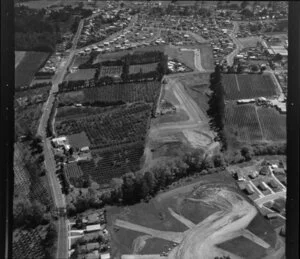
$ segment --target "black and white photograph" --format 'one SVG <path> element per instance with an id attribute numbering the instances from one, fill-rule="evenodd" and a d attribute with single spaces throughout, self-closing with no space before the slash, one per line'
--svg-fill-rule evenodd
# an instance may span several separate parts
<path id="1" fill-rule="evenodd" d="M 299 185 L 299 168 L 291 169 L 288 149 L 299 145 L 299 136 L 290 139 L 287 118 L 296 106 L 295 100 L 299 86 L 298 82 L 291 84 L 290 73 L 299 78 L 299 72 L 289 59 L 299 55 L 289 49 L 291 26 L 300 27 L 290 19 L 291 1 L 169 1 L 147 0 L 132 1 L 110 0 L 14 0 L 10 27 L 5 29 L 11 36 L 13 85 L 1 88 L 12 92 L 11 109 L 1 107 L 3 114 L 10 109 L 12 122 L 12 126 L 2 137 L 5 142 L 11 136 L 11 155 L 3 149 L 11 164 L 11 173 L 2 173 L 12 180 L 5 197 L 12 202 L 3 220 L 6 230 L 5 259 L 274 259 L 299 258 L 287 254 L 288 244 L 295 245 L 286 224 L 293 211 L 287 212 L 288 202 L 298 217 L 299 190 L 289 196 L 288 189 Z M 298 162 L 296 150 L 291 152 L 290 161 Z M 299 130 L 299 117 L 294 125 L 290 132 Z M 298 229 L 299 219 L 291 229 Z M 7 53 L 2 45 L 1 54 Z M 1 97 L 3 106 L 7 98 Z"/>

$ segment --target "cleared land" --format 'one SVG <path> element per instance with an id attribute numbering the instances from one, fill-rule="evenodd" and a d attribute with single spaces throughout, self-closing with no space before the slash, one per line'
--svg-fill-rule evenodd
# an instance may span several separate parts
<path id="1" fill-rule="evenodd" d="M 44 62 L 45 62 L 49 55 L 49 53 L 41 52 L 26 52 L 25 56 L 20 62 L 18 66 L 16 67 L 15 72 L 15 88 L 19 88 L 22 86 L 29 86 L 34 77 L 34 75 L 38 70 Z"/>
<path id="2" fill-rule="evenodd" d="M 113 244 L 112 256 L 118 258 L 144 258 L 147 253 L 149 258 L 159 258 L 159 254 L 163 252 L 168 252 L 168 258 L 213 258 L 216 256 L 229 255 L 233 258 L 238 258 L 238 255 L 245 246 L 254 244 L 260 248 L 256 253 L 260 255 L 269 252 L 265 250 L 273 245 L 265 241 L 261 236 L 247 228 L 249 222 L 269 236 L 269 239 L 276 239 L 276 233 L 266 231 L 270 227 L 266 221 L 260 222 L 258 227 L 253 220 L 257 214 L 256 209 L 251 205 L 245 201 L 243 197 L 234 190 L 234 185 L 231 179 L 224 174 L 204 176 L 201 181 L 190 184 L 180 187 L 159 195 L 148 203 L 144 203 L 124 208 L 112 208 L 108 210 L 109 226 L 111 226 L 112 240 Z M 225 251 L 218 248 L 216 246 L 225 242 L 232 242 L 231 246 L 235 245 L 235 251 Z M 234 239 L 240 236 L 245 236 L 245 243 L 240 243 L 236 244 Z M 189 213 L 184 215 L 187 207 L 185 205 L 187 201 L 193 203 L 195 206 L 189 206 Z M 141 249 L 132 255 L 137 243 Z M 126 245 L 120 241 L 126 238 Z M 194 218 L 193 223 L 189 216 L 190 214 Z"/>
<path id="3" fill-rule="evenodd" d="M 222 79 L 225 90 L 225 98 L 228 100 L 246 99 L 250 98 L 263 97 L 270 97 L 276 95 L 276 88 L 270 75 L 252 74 L 223 74 Z"/>

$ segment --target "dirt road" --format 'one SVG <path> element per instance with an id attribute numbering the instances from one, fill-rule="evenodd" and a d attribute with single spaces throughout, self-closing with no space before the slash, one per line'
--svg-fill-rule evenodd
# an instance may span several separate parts
<path id="1" fill-rule="evenodd" d="M 178 216 L 173 210 L 169 209 L 170 214 L 190 228 L 183 232 L 159 231 L 135 224 L 120 220 L 116 220 L 115 225 L 125 228 L 143 233 L 159 238 L 179 243 L 179 245 L 171 250 L 167 258 L 172 259 L 188 259 L 201 258 L 210 259 L 225 253 L 215 245 L 240 236 L 243 236 L 263 247 L 267 249 L 271 246 L 263 240 L 246 229 L 249 224 L 257 214 L 256 208 L 246 201 L 238 194 L 225 189 L 216 189 L 203 200 L 212 201 L 222 209 L 212 214 L 198 224 L 191 223 L 188 219 L 184 219 L 182 215 Z M 157 255 L 147 255 L 150 257 L 145 257 L 145 255 L 122 255 L 122 259 L 139 258 L 158 258 Z M 179 189 L 184 193 L 194 187 L 195 184 Z M 240 258 L 232 254 L 231 254 L 232 258 Z"/>

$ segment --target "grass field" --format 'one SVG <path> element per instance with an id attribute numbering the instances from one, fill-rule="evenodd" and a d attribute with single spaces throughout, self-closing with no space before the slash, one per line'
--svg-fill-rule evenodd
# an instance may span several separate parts
<path id="1" fill-rule="evenodd" d="M 258 111 L 259 119 L 261 123 L 264 135 L 267 140 L 271 140 L 276 141 L 280 140 L 285 141 L 287 136 L 286 135 L 286 115 L 281 114 L 276 110 L 273 108 L 259 108 Z"/>
<path id="2" fill-rule="evenodd" d="M 269 75 L 251 74 L 242 74 L 238 75 L 234 74 L 223 74 L 222 79 L 225 90 L 225 98 L 229 100 L 245 99 L 259 97 L 270 97 L 276 95 L 276 88 L 273 82 L 271 77 Z"/>
<path id="3" fill-rule="evenodd" d="M 15 51 L 15 68 L 18 66 L 21 61 L 25 56 L 26 52 L 24 51 Z"/>
<path id="4" fill-rule="evenodd" d="M 242 258 L 247 259 L 255 259 L 262 258 L 266 256 L 266 252 L 264 248 L 260 246 L 246 238 L 241 236 L 229 241 L 222 243 L 217 246 L 224 250 L 230 252 L 239 256 Z"/>
<path id="5" fill-rule="evenodd" d="M 214 70 L 214 60 L 211 46 L 208 44 L 200 44 L 196 46 L 198 46 L 200 50 L 201 62 L 202 67 L 206 70 L 211 71 L 209 70 Z"/>
<path id="6" fill-rule="evenodd" d="M 20 88 L 18 87 L 30 85 L 31 82 L 35 74 L 44 62 L 45 62 L 49 55 L 49 53 L 43 52 L 26 52 L 25 56 L 19 64 L 15 70 L 15 88 Z"/>
<path id="7" fill-rule="evenodd" d="M 89 56 L 80 56 L 76 55 L 73 60 L 72 67 L 78 67 L 78 66 L 83 64 L 87 62 L 90 58 Z"/>
<path id="8" fill-rule="evenodd" d="M 76 72 L 68 74 L 65 79 L 65 81 L 70 81 L 85 80 L 89 80 L 94 78 L 96 71 L 96 69 L 80 69 L 76 71 Z"/>
<path id="9" fill-rule="evenodd" d="M 245 38 L 238 38 L 238 39 L 242 44 L 244 48 L 248 48 L 255 47 L 257 46 L 257 42 L 261 41 L 260 40 L 260 38 L 258 37 L 247 37 Z"/>
<path id="10" fill-rule="evenodd" d="M 177 113 L 165 114 L 163 115 L 158 118 L 158 122 L 161 123 L 177 122 L 181 121 L 185 121 L 189 119 L 189 118 L 185 111 L 183 110 L 179 110 L 175 112 Z"/>
<path id="11" fill-rule="evenodd" d="M 191 49 L 191 51 L 180 51 L 179 48 L 174 47 L 170 46 L 166 46 L 165 49 L 165 54 L 167 54 L 170 58 L 178 60 L 180 62 L 184 63 L 185 65 L 193 70 L 195 70 L 194 57 L 194 53 Z"/>

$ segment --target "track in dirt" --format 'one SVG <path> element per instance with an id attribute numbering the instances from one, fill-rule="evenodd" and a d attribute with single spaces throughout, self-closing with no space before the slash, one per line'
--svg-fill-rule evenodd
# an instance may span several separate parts
<path id="1" fill-rule="evenodd" d="M 179 221 L 186 225 L 189 229 L 183 232 L 162 231 L 156 230 L 128 222 L 121 220 L 116 220 L 115 224 L 119 227 L 147 234 L 154 237 L 178 243 L 180 244 L 173 248 L 165 258 L 174 259 L 214 258 L 223 254 L 225 250 L 219 249 L 216 245 L 240 236 L 244 237 L 266 249 L 271 246 L 263 240 L 246 229 L 249 224 L 257 214 L 256 208 L 246 201 L 238 194 L 226 189 L 212 188 L 205 194 L 208 196 L 201 199 L 194 198 L 195 202 L 199 201 L 211 202 L 221 210 L 212 214 L 198 224 L 194 224 L 190 220 L 185 218 L 169 208 L 170 214 Z M 157 254 L 153 255 L 141 255 L 136 254 L 132 255 L 122 255 L 122 259 L 137 258 L 159 258 Z M 179 191 L 180 193 L 193 190 L 195 185 L 185 186 L 185 190 Z M 240 258 L 228 252 L 225 252 L 233 258 Z M 159 197 L 161 200 L 164 196 Z M 197 192 L 194 189 L 193 193 Z M 147 239 L 151 237 L 147 236 Z"/>

